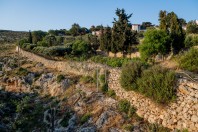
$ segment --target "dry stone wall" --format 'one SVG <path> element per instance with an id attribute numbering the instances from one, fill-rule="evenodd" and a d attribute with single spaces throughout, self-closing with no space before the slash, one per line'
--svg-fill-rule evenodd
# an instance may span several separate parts
<path id="1" fill-rule="evenodd" d="M 69 73 L 73 73 L 79 75 L 93 75 L 98 67 L 102 73 L 105 68 L 109 70 L 109 75 L 108 82 L 109 88 L 115 91 L 117 96 L 129 100 L 131 104 L 137 108 L 137 114 L 147 120 L 151 123 L 156 123 L 161 124 L 166 127 L 173 129 L 189 129 L 187 131 L 198 132 L 198 83 L 190 81 L 186 78 L 182 77 L 178 79 L 177 88 L 177 98 L 175 102 L 163 107 L 158 105 L 154 103 L 149 99 L 135 92 L 131 91 L 126 91 L 121 88 L 120 82 L 120 78 L 121 70 L 118 68 L 110 68 L 103 65 L 87 62 L 58 61 L 48 60 L 42 57 L 38 56 L 34 54 L 20 49 L 20 54 L 34 61 L 43 63 L 46 67 L 55 68 L 60 71 Z"/>

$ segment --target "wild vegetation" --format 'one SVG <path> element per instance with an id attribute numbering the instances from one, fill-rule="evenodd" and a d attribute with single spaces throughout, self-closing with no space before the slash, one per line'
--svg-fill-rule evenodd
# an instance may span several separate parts
<path id="1" fill-rule="evenodd" d="M 176 89 L 175 91 L 176 80 L 175 73 L 173 72 L 158 66 L 153 66 L 149 67 L 142 63 L 138 62 L 135 63 L 131 63 L 126 65 L 122 68 L 121 80 L 120 82 L 123 88 L 127 90 L 133 90 L 137 92 L 141 93 L 146 96 L 150 98 L 155 102 L 163 104 L 166 104 L 172 101 L 176 98 Z"/>
<path id="2" fill-rule="evenodd" d="M 174 72 L 168 70 L 160 67 L 152 66 L 155 62 L 155 59 L 157 55 L 165 56 L 171 53 L 179 53 L 182 49 L 191 47 L 197 45 L 197 36 L 193 34 L 189 34 L 185 37 L 185 31 L 181 28 L 186 23 L 184 19 L 180 18 L 173 12 L 160 11 L 159 16 L 159 29 L 151 28 L 151 23 L 147 22 L 142 24 L 143 28 L 147 29 L 143 36 L 144 36 L 142 43 L 138 47 L 141 55 L 141 59 L 117 58 L 110 58 L 103 55 L 97 55 L 97 50 L 100 49 L 108 54 L 110 52 L 115 53 L 120 52 L 124 55 L 133 52 L 133 47 L 138 45 L 137 32 L 131 31 L 131 24 L 129 23 L 129 19 L 132 15 L 126 14 L 124 9 L 117 9 L 115 13 L 118 19 L 114 19 L 113 27 L 93 26 L 89 30 L 81 27 L 75 23 L 72 25 L 71 29 L 67 31 L 65 30 L 57 31 L 51 30 L 47 32 L 39 31 L 35 31 L 29 34 L 29 39 L 19 41 L 20 47 L 45 57 L 50 57 L 54 59 L 56 57 L 61 57 L 65 59 L 83 61 L 87 60 L 113 67 L 122 67 L 121 82 L 122 87 L 127 90 L 133 90 L 141 93 L 151 98 L 155 101 L 161 103 L 167 103 L 175 98 L 175 92 L 174 88 L 175 82 L 175 77 Z M 192 71 L 197 72 L 196 66 L 197 68 L 196 57 L 189 59 L 189 58 L 196 55 L 196 50 L 191 50 L 179 58 L 179 67 Z M 108 86 L 106 83 L 102 83 L 100 87 L 104 93 L 108 93 Z M 189 28 L 197 29 L 192 27 L 193 23 L 189 22 L 187 27 L 188 29 L 188 33 L 196 33 Z M 70 34 L 70 37 L 62 38 L 57 34 Z M 101 31 L 99 35 L 87 34 L 91 32 Z M 88 77 L 81 80 L 89 82 L 91 81 Z M 149 69 L 146 63 L 147 62 L 152 63 Z M 111 90 L 108 95 L 115 95 Z M 140 83 L 142 82 L 148 82 L 146 83 Z"/>
<path id="3" fill-rule="evenodd" d="M 173 12 L 160 11 L 159 16 L 159 29 L 157 29 L 149 22 L 144 22 L 141 28 L 146 29 L 145 33 L 133 31 L 131 29 L 131 24 L 129 20 L 133 14 L 126 14 L 125 9 L 117 9 L 115 12 L 117 18 L 114 19 L 112 28 L 108 26 L 104 27 L 101 25 L 93 26 L 89 29 L 82 27 L 78 24 L 74 23 L 69 30 L 64 29 L 58 30 L 49 30 L 48 32 L 38 31 L 29 32 L 27 37 L 18 41 L 17 45 L 21 48 L 47 58 L 57 60 L 55 59 L 78 61 L 90 61 L 113 67 L 122 67 L 122 71 L 120 81 L 121 86 L 128 91 L 132 90 L 152 99 L 154 102 L 165 105 L 176 99 L 176 73 L 172 70 L 167 69 L 156 65 L 155 60 L 157 55 L 162 55 L 162 61 L 169 53 L 174 55 L 180 53 L 176 58 L 178 58 L 179 68 L 193 72 L 198 74 L 198 51 L 196 48 L 198 41 L 197 33 L 198 29 L 195 21 L 190 21 L 187 25 L 187 31 L 182 30 L 182 26 L 186 23 L 184 19 L 180 18 Z M 39 131 L 44 131 L 50 126 L 44 123 L 38 124 L 43 119 L 44 113 L 52 104 L 60 108 L 58 101 L 48 97 L 41 97 L 35 92 L 42 86 L 34 86 L 33 81 L 29 81 L 31 71 L 23 67 L 17 67 L 23 62 L 17 64 L 7 60 L 7 63 L 11 71 L 6 72 L 7 75 L 11 75 L 23 78 L 30 89 L 35 87 L 34 94 L 23 94 L 15 95 L 1 90 L 0 94 L 5 95 L 0 101 L 0 123 L 5 124 L 6 128 L 2 128 L 17 131 L 26 131 L 30 130 Z M 107 80 L 108 76 L 108 70 L 107 73 L 100 76 L 98 81 L 95 77 L 88 76 L 76 77 L 79 79 L 71 81 L 73 85 L 65 93 L 64 99 L 71 105 L 75 105 L 75 109 L 79 109 L 79 105 L 83 105 L 80 109 L 85 110 L 77 116 L 78 127 L 88 124 L 99 116 L 97 112 L 107 108 L 99 108 L 95 111 L 96 104 L 91 104 L 99 98 L 102 103 L 106 98 L 117 99 L 115 91 L 109 89 Z M 129 131 L 134 130 L 133 120 L 138 121 L 141 126 L 144 122 L 136 113 L 136 108 L 132 106 L 130 102 L 121 98 L 117 104 L 116 108 L 107 109 L 112 113 L 119 111 L 122 115 L 113 115 L 124 120 L 122 128 Z M 58 114 L 62 111 L 66 112 L 62 116 L 60 124 L 64 127 L 69 127 L 69 121 L 73 116 L 74 112 L 63 111 L 66 110 L 61 108 Z M 53 82 L 58 86 L 68 81 L 65 75 L 59 73 L 55 78 Z M 145 128 L 149 131 L 169 131 L 169 130 L 155 124 L 150 124 Z M 86 95 L 87 89 L 82 91 L 83 87 L 95 87 L 96 81 L 99 86 L 99 91 Z M 138 48 L 142 58 L 125 58 L 126 55 L 131 53 Z M 34 73 L 35 80 L 46 78 L 53 75 L 49 74 L 45 75 Z M 124 57 L 118 59 L 116 55 L 120 51 Z M 109 51 L 115 54 L 112 58 L 108 57 Z M 82 88 L 73 92 L 74 87 L 78 87 Z M 0 49 L 0 51 L 4 51 L 7 47 Z M 0 65 L 0 71 L 4 68 Z M 74 98 L 79 103 L 74 102 Z M 53 109 L 49 111 L 53 114 Z M 41 91 L 47 90 L 43 88 Z M 109 115 L 103 112 L 104 115 Z M 2 111 L 4 112 L 2 117 Z M 86 103 L 91 105 L 86 105 Z"/>
<path id="4" fill-rule="evenodd" d="M 193 73 L 198 73 L 198 49 L 194 48 L 192 48 L 188 51 L 184 52 L 184 54 L 179 56 L 178 58 L 179 62 L 179 66 L 184 69 L 190 71 L 195 72 Z"/>

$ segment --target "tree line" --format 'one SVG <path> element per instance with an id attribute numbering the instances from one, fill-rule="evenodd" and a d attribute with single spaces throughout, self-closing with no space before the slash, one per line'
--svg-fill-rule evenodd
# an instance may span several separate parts
<path id="1" fill-rule="evenodd" d="M 185 48 L 185 42 L 187 42 L 185 39 L 186 34 L 198 33 L 198 26 L 195 21 L 190 21 L 188 24 L 183 18 L 179 18 L 174 12 L 160 11 L 159 16 L 159 29 L 153 27 L 152 23 L 148 22 L 143 22 L 141 26 L 143 29 L 147 29 L 143 36 L 143 41 L 139 46 L 139 39 L 140 33 L 136 31 L 132 31 L 131 27 L 132 25 L 129 20 L 132 16 L 132 14 L 127 14 L 124 9 L 116 9 L 115 13 L 117 18 L 113 18 L 113 26 L 111 27 L 108 26 L 104 27 L 103 25 L 93 26 L 89 29 L 82 27 L 78 24 L 74 23 L 69 30 L 64 29 L 56 30 L 50 30 L 46 32 L 40 30 L 38 31 L 32 31 L 34 32 L 29 31 L 29 36 L 28 40 L 22 40 L 21 43 L 31 43 L 46 47 L 50 46 L 54 46 L 63 44 L 65 39 L 71 39 L 72 44 L 76 39 L 84 41 L 95 51 L 99 49 L 108 53 L 110 52 L 115 53 L 120 52 L 124 55 L 132 52 L 134 47 L 138 47 L 142 57 L 145 61 L 146 59 L 155 57 L 158 54 L 165 55 L 171 52 L 174 53 L 178 53 L 181 49 Z M 99 35 L 94 35 L 90 33 L 95 31 L 99 31 Z M 187 40 L 192 43 L 187 45 L 195 45 L 191 38 Z M 187 29 L 185 32 L 182 27 L 187 24 Z M 66 36 L 73 36 L 70 38 L 64 37 Z M 70 40 L 66 42 L 67 44 Z"/>

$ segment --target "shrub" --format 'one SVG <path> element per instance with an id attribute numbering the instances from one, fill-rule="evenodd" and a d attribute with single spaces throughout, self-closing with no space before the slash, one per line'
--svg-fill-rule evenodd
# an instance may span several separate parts
<path id="1" fill-rule="evenodd" d="M 77 40 L 73 43 L 72 48 L 72 54 L 77 55 L 87 54 L 90 53 L 91 49 L 90 45 L 89 45 L 85 42 L 81 40 Z"/>
<path id="2" fill-rule="evenodd" d="M 66 46 L 56 46 L 48 47 L 36 46 L 38 47 L 34 47 L 33 50 L 34 53 L 39 54 L 45 56 L 65 56 L 66 54 L 70 54 L 71 52 L 71 48 Z"/>
<path id="3" fill-rule="evenodd" d="M 157 124 L 150 124 L 146 125 L 146 131 L 151 132 L 170 132 L 170 129 L 164 127 Z"/>
<path id="4" fill-rule="evenodd" d="M 198 35 L 196 34 L 197 35 L 193 34 L 189 34 L 191 35 L 186 36 L 184 43 L 185 43 L 185 47 L 189 48 L 193 46 L 197 46 L 198 44 Z"/>
<path id="5" fill-rule="evenodd" d="M 107 93 L 108 96 L 111 97 L 115 97 L 116 95 L 115 91 L 110 89 L 109 89 Z"/>
<path id="6" fill-rule="evenodd" d="M 80 120 L 81 124 L 83 124 L 88 121 L 91 116 L 91 114 L 89 113 L 87 113 L 83 115 Z"/>
<path id="7" fill-rule="evenodd" d="M 57 76 L 57 82 L 59 83 L 63 80 L 65 79 L 64 75 L 61 75 L 61 74 Z"/>
<path id="8" fill-rule="evenodd" d="M 26 39 L 22 39 L 18 41 L 17 44 L 18 45 L 21 47 L 22 47 L 24 43 L 28 43 L 28 40 Z"/>
<path id="9" fill-rule="evenodd" d="M 198 49 L 192 48 L 183 55 L 179 58 L 179 66 L 184 69 L 187 70 L 197 73 L 198 73 Z"/>
<path id="10" fill-rule="evenodd" d="M 175 88 L 174 88 L 176 80 L 175 73 L 166 69 L 162 68 L 158 66 L 154 66 L 144 71 L 143 70 L 142 77 L 137 80 L 138 90 L 139 92 L 144 94 L 145 96 L 149 97 L 158 103 L 167 103 L 172 100 L 175 99 L 176 95 Z"/>
<path id="11" fill-rule="evenodd" d="M 106 74 L 102 74 L 101 76 L 100 74 L 100 81 L 101 83 L 105 83 L 105 78 L 106 80 L 105 75 Z"/>
<path id="12" fill-rule="evenodd" d="M 108 85 L 109 84 L 105 83 L 101 86 L 101 91 L 104 93 L 108 92 Z"/>
<path id="13" fill-rule="evenodd" d="M 25 76 L 29 73 L 28 70 L 21 67 L 20 67 L 17 72 L 17 74 L 21 76 Z"/>
<path id="14" fill-rule="evenodd" d="M 124 99 L 123 99 L 121 100 L 120 100 L 118 104 L 118 108 L 120 112 L 128 113 L 128 112 L 130 108 L 130 102 L 128 100 Z"/>
<path id="15" fill-rule="evenodd" d="M 26 50 L 30 51 L 35 47 L 37 46 L 35 44 L 25 43 L 24 42 L 25 48 Z"/>
<path id="16" fill-rule="evenodd" d="M 144 60 L 149 60 L 147 59 L 152 58 L 154 57 L 158 54 L 160 53 L 161 54 L 165 54 L 169 52 L 170 48 L 170 40 L 171 40 L 169 35 L 164 31 L 162 30 L 151 29 L 147 30 L 144 34 L 144 36 L 145 36 L 143 41 L 141 45 L 139 45 L 139 50 L 141 54 L 141 58 Z"/>
<path id="17" fill-rule="evenodd" d="M 94 56 L 90 58 L 90 60 L 96 63 L 106 64 L 107 65 L 113 67 L 121 67 L 122 65 L 127 63 L 133 60 L 134 59 L 124 58 L 114 58 L 99 56 Z"/>
<path id="18" fill-rule="evenodd" d="M 67 127 L 68 125 L 69 119 L 71 118 L 71 114 L 68 112 L 66 112 L 63 119 L 60 123 L 63 127 Z"/>
<path id="19" fill-rule="evenodd" d="M 137 90 L 137 86 L 136 82 L 139 77 L 140 77 L 143 70 L 144 69 L 146 68 L 146 65 L 143 63 L 139 61 L 135 61 L 137 62 L 131 62 L 124 65 L 122 69 L 121 78 L 120 82 L 122 87 L 126 90 Z"/>
<path id="20" fill-rule="evenodd" d="M 128 113 L 128 116 L 131 117 L 136 113 L 137 109 L 135 107 L 131 106 Z"/>
<path id="21" fill-rule="evenodd" d="M 39 54 L 43 53 L 43 52 L 46 48 L 47 47 L 38 46 L 33 48 L 33 52 Z"/>
<path id="22" fill-rule="evenodd" d="M 50 45 L 45 41 L 43 39 L 42 41 L 38 41 L 37 44 L 38 46 L 47 47 Z"/>
<path id="23" fill-rule="evenodd" d="M 82 76 L 80 79 L 81 82 L 86 83 L 93 83 L 94 81 L 94 79 L 90 76 Z"/>
<path id="24" fill-rule="evenodd" d="M 130 132 L 133 131 L 134 126 L 130 124 L 125 124 L 127 125 L 123 125 L 123 129 Z"/>

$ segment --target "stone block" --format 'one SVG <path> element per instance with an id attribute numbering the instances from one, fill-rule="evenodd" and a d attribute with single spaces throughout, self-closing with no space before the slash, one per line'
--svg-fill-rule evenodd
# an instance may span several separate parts
<path id="1" fill-rule="evenodd" d="M 179 89 L 180 92 L 186 95 L 190 93 L 189 92 L 187 88 L 185 86 L 181 85 L 180 85 L 178 89 Z"/>

